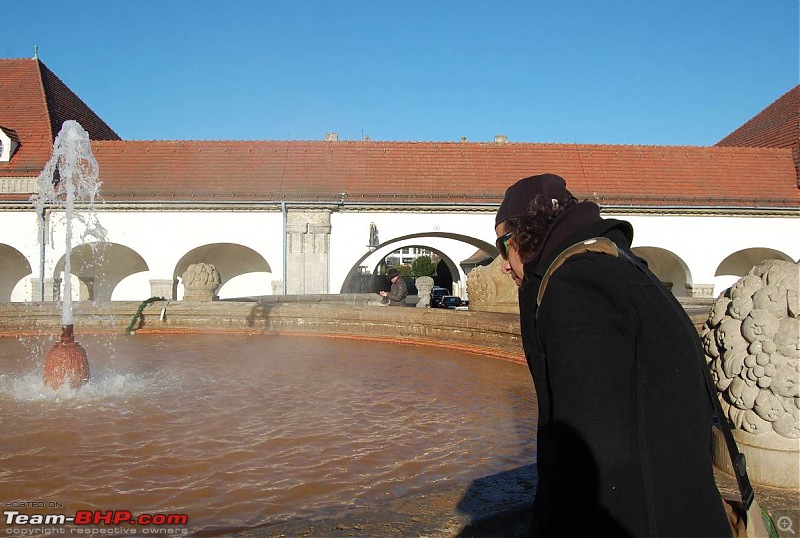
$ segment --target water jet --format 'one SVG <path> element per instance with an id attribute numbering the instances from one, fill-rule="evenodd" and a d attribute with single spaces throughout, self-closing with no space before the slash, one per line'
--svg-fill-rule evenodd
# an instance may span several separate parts
<path id="1" fill-rule="evenodd" d="M 74 324 L 72 308 L 72 292 L 71 257 L 73 229 L 72 220 L 77 216 L 84 226 L 82 239 L 93 238 L 100 240 L 105 239 L 105 230 L 98 222 L 93 210 L 93 203 L 100 190 L 99 168 L 91 150 L 89 135 L 76 120 L 67 120 L 63 125 L 54 142 L 52 155 L 37 179 L 37 193 L 30 198 L 40 217 L 40 225 L 43 232 L 46 227 L 44 220 L 47 208 L 64 208 L 66 226 L 65 243 L 66 247 L 63 284 L 64 288 L 61 319 L 61 338 L 47 353 L 44 368 L 44 385 L 57 390 L 66 380 L 72 388 L 79 388 L 89 381 L 89 366 L 86 351 L 74 339 Z M 76 201 L 88 200 L 88 209 L 86 213 L 76 215 L 75 210 Z M 42 258 L 40 262 L 44 267 L 44 233 L 40 233 Z"/>

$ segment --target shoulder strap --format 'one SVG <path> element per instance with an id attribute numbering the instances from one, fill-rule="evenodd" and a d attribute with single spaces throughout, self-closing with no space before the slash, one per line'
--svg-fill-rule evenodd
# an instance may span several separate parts
<path id="1" fill-rule="evenodd" d="M 745 457 L 739 450 L 726 419 L 718 398 L 716 388 L 705 359 L 696 329 L 691 323 L 675 297 L 667 291 L 654 275 L 643 267 L 640 262 L 623 250 L 619 249 L 614 242 L 604 237 L 596 237 L 575 244 L 566 249 L 557 256 L 545 272 L 537 296 L 537 307 L 540 305 L 547 285 L 553 273 L 568 259 L 572 256 L 588 252 L 594 252 L 601 253 L 626 260 L 648 277 L 667 298 L 669 303 L 680 312 L 682 319 L 686 320 L 685 325 L 689 328 L 696 343 L 695 347 L 702 365 L 707 393 L 713 408 L 717 427 L 722 431 L 736 477 L 745 511 L 749 509 L 754 499 L 754 492 L 747 474 Z"/>
<path id="2" fill-rule="evenodd" d="M 619 257 L 619 252 L 616 244 L 612 241 L 604 237 L 598 237 L 589 239 L 575 244 L 562 251 L 554 260 L 545 272 L 541 282 L 537 296 L 537 306 L 539 306 L 550 278 L 553 273 L 569 258 L 575 255 L 590 252 L 595 252 L 607 254 L 615 257 Z"/>

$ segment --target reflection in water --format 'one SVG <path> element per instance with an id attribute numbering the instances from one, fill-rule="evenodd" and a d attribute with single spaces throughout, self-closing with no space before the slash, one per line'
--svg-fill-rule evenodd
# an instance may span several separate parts
<path id="1" fill-rule="evenodd" d="M 67 514 L 79 510 L 129 510 L 134 513 L 188 513 L 190 530 L 252 526 L 344 506 L 361 505 L 397 497 L 456 480 L 466 480 L 533 462 L 535 414 L 531 378 L 525 366 L 465 353 L 421 347 L 323 338 L 304 338 L 272 335 L 188 335 L 115 337 L 111 340 L 80 336 L 92 363 L 92 382 L 78 392 L 65 387 L 56 392 L 42 385 L 40 350 L 52 340 L 0 339 L 0 413 L 5 427 L 0 452 L 0 500 L 64 502 Z"/>

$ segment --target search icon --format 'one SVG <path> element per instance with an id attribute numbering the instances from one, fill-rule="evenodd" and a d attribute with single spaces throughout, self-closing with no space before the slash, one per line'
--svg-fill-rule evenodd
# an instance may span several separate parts
<path id="1" fill-rule="evenodd" d="M 778 529 L 782 532 L 787 532 L 793 535 L 796 533 L 793 529 L 793 524 L 792 519 L 788 516 L 785 515 L 778 518 L 776 522 Z"/>

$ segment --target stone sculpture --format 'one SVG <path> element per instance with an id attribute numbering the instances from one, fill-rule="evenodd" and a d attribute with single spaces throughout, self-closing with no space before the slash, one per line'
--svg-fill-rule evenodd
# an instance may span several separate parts
<path id="1" fill-rule="evenodd" d="M 768 260 L 758 265 L 718 297 L 701 332 L 705 352 L 724 412 L 740 445 L 755 446 L 762 450 L 777 450 L 797 458 L 800 447 L 800 320 L 797 315 L 800 310 L 800 264 L 777 260 Z M 770 483 L 784 487 L 799 487 L 796 476 L 792 484 Z M 786 474 L 785 468 L 779 473 Z"/>
<path id="2" fill-rule="evenodd" d="M 512 279 L 502 272 L 502 258 L 498 256 L 492 263 L 486 266 L 476 266 L 467 276 L 467 290 L 470 302 L 470 310 L 514 313 L 518 313 L 518 288 Z"/>
<path id="3" fill-rule="evenodd" d="M 202 263 L 190 264 L 183 274 L 182 279 L 184 287 L 184 300 L 189 301 L 209 301 L 213 300 L 215 292 L 221 283 L 220 275 L 214 265 Z"/>
<path id="4" fill-rule="evenodd" d="M 422 308 L 430 307 L 431 293 L 432 289 L 434 286 L 434 279 L 429 276 L 420 276 L 415 279 L 415 285 L 417 289 L 418 301 L 415 307 Z"/>

